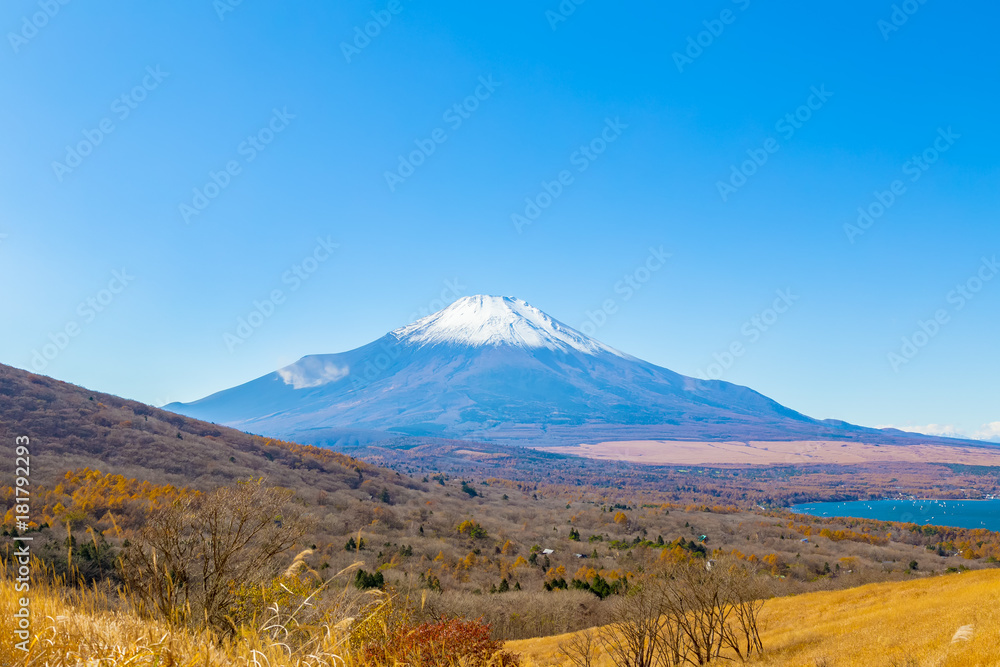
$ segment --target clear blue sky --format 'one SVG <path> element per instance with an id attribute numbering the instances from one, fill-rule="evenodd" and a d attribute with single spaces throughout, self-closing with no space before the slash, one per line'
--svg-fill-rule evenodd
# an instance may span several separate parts
<path id="1" fill-rule="evenodd" d="M 350 350 L 406 323 L 457 280 L 460 293 L 516 295 L 578 329 L 591 320 L 595 338 L 686 375 L 706 374 L 750 386 L 804 413 L 870 425 L 927 426 L 971 434 L 998 420 L 1000 279 L 975 283 L 996 270 L 981 264 L 1000 252 L 1000 136 L 995 3 L 910 2 L 911 15 L 893 13 L 892 2 L 792 3 L 737 2 L 617 4 L 588 0 L 563 17 L 556 2 L 460 3 L 456 2 L 240 3 L 65 4 L 11 0 L 0 11 L 0 212 L 0 362 L 152 403 L 193 399 L 256 377 L 307 354 Z M 275 289 L 282 301 L 247 340 L 225 339 Z M 877 193 L 890 205 L 853 232 L 860 206 L 879 213 Z M 657 272 L 640 268 L 659 247 L 671 255 Z M 792 291 L 782 314 L 768 313 L 780 290 Z M 428 147 L 411 173 L 399 158 Z M 613 299 L 606 322 L 594 311 Z M 524 199 L 548 205 L 537 216 Z M 731 365 L 723 353 L 741 343 Z"/>

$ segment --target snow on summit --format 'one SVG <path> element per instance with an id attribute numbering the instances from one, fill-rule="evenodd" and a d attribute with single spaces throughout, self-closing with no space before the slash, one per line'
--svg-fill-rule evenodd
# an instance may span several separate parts
<path id="1" fill-rule="evenodd" d="M 271 436 L 313 444 L 356 444 L 405 434 L 519 444 L 532 443 L 574 444 L 615 440 L 788 440 L 863 439 L 880 442 L 892 436 L 846 424 L 814 420 L 745 387 L 719 381 L 700 381 L 621 353 L 556 320 L 518 298 L 480 295 L 461 298 L 446 308 L 350 351 L 311 355 L 270 374 L 188 404 L 173 404 L 168 408 L 182 414 Z"/>
<path id="2" fill-rule="evenodd" d="M 460 298 L 445 309 L 392 332 L 400 341 L 418 346 L 443 344 L 462 345 L 472 347 L 499 346 L 509 345 L 530 349 L 542 348 L 567 352 L 571 350 L 588 354 L 608 353 L 621 357 L 627 356 L 559 322 L 522 300 L 511 297 L 477 295 Z"/>

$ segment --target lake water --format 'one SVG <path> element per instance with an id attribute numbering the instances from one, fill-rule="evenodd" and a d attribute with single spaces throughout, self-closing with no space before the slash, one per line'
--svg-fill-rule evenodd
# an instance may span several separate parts
<path id="1" fill-rule="evenodd" d="M 967 501 L 957 500 L 879 500 L 875 501 L 827 502 L 793 505 L 792 511 L 816 516 L 849 517 L 913 523 L 921 525 L 935 525 L 968 528 L 981 528 L 1000 532 L 1000 500 Z"/>

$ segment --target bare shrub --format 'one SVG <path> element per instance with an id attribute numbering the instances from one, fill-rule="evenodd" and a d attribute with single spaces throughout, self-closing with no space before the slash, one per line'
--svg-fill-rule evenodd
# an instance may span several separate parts
<path id="1" fill-rule="evenodd" d="M 612 611 L 612 623 L 600 629 L 600 638 L 612 661 L 618 667 L 653 667 L 660 664 L 675 665 L 670 658 L 675 647 L 668 647 L 669 639 L 676 632 L 672 624 L 661 619 L 664 609 L 660 591 L 654 586 L 637 584 L 626 595 L 614 599 Z"/>
<path id="2" fill-rule="evenodd" d="M 669 567 L 661 581 L 663 611 L 666 617 L 666 623 L 677 630 L 668 642 L 674 655 L 692 664 L 701 665 L 721 656 L 723 649 L 730 649 L 742 660 L 763 649 L 759 633 L 759 613 L 763 605 L 763 591 L 755 572 L 747 565 L 724 560 L 713 564 L 697 561 L 678 563 Z"/>
<path id="3" fill-rule="evenodd" d="M 672 667 L 685 664 L 704 665 L 720 657 L 730 657 L 730 653 L 743 660 L 763 650 L 759 632 L 759 613 L 763 605 L 765 591 L 754 571 L 745 565 L 732 562 L 707 563 L 699 559 L 663 565 L 660 571 L 634 584 L 625 595 L 614 599 L 611 624 L 601 629 L 601 639 L 616 667 L 651 667 L 661 665 Z"/>
<path id="4" fill-rule="evenodd" d="M 228 631 L 233 629 L 227 614 L 237 587 L 243 584 L 268 581 L 277 570 L 277 557 L 290 548 L 304 532 L 304 524 L 286 509 L 291 493 L 266 486 L 258 479 L 219 489 L 210 494 L 180 498 L 152 510 L 146 524 L 124 551 L 121 561 L 122 574 L 128 590 L 142 603 L 143 610 L 176 624 L 201 624 Z"/>
<path id="5" fill-rule="evenodd" d="M 480 618 L 490 624 L 494 638 L 507 640 L 556 635 L 606 623 L 608 604 L 591 593 L 582 591 L 560 591 L 556 593 L 512 591 L 500 594 L 475 595 L 450 591 L 443 594 L 432 594 L 427 596 L 423 613 L 426 619 L 434 619 L 444 615 L 473 619 Z"/>
<path id="6" fill-rule="evenodd" d="M 591 628 L 572 634 L 570 639 L 560 645 L 558 650 L 560 654 L 567 658 L 575 667 L 591 667 L 597 656 L 599 649 L 599 630 Z"/>
<path id="7" fill-rule="evenodd" d="M 455 618 L 443 618 L 438 620 L 415 624 L 403 623 L 387 633 L 382 641 L 373 642 L 364 647 L 364 655 L 371 664 L 385 665 L 404 664 L 420 667 L 435 667 L 447 665 L 464 665 L 468 667 L 486 667 L 491 664 L 506 667 L 517 667 L 521 664 L 519 655 L 504 651 L 502 642 L 491 638 L 489 625 L 480 620 L 467 620 Z"/>

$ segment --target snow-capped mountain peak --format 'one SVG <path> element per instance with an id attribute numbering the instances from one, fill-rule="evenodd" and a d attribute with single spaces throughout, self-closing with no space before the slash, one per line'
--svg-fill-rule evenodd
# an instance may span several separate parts
<path id="1" fill-rule="evenodd" d="M 887 435 L 847 424 L 814 420 L 747 388 L 723 382 L 696 380 L 616 351 L 514 297 L 472 296 L 463 298 L 440 311 L 350 351 L 306 356 L 293 365 L 189 404 L 171 404 L 169 410 L 262 434 L 316 444 L 353 443 L 403 434 L 516 443 L 524 442 L 574 444 L 615 440 L 791 440 L 861 439 L 885 442 Z"/>
<path id="2" fill-rule="evenodd" d="M 391 333 L 400 341 L 419 346 L 446 344 L 474 347 L 501 346 L 514 346 L 527 349 L 546 349 L 568 352 L 573 350 L 587 354 L 609 353 L 621 357 L 627 356 L 559 322 L 522 300 L 512 297 L 478 295 L 462 297 L 446 308 Z"/>

